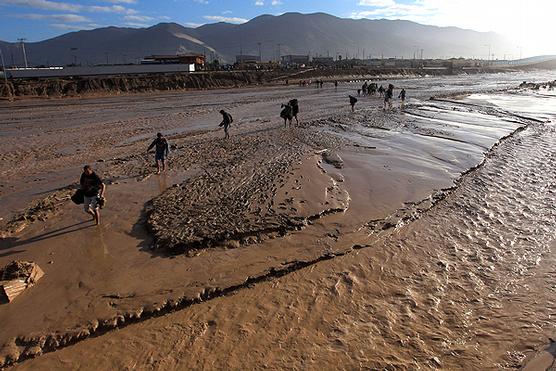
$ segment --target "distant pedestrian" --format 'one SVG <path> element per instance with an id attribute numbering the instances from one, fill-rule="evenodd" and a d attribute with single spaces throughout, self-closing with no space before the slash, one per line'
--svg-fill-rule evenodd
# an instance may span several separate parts
<path id="1" fill-rule="evenodd" d="M 366 80 L 365 83 L 362 85 L 362 89 L 361 89 L 364 97 L 365 96 L 367 95 L 367 89 L 368 85 Z"/>
<path id="2" fill-rule="evenodd" d="M 321 79 L 320 82 L 320 88 L 323 88 L 324 83 Z"/>
<path id="3" fill-rule="evenodd" d="M 299 123 L 298 119 L 299 107 L 299 103 L 297 99 L 293 99 L 289 101 L 289 105 L 291 106 L 292 110 L 292 117 L 295 118 L 297 126 Z"/>
<path id="4" fill-rule="evenodd" d="M 392 103 L 394 86 L 391 84 L 390 83 L 388 87 L 384 93 L 384 110 L 391 110 L 392 108 Z"/>
<path id="5" fill-rule="evenodd" d="M 284 120 L 285 127 L 289 126 L 287 124 L 289 120 L 289 125 L 291 128 L 293 116 L 293 111 L 292 107 L 289 103 L 287 104 L 282 104 L 281 106 L 282 110 L 280 114 L 280 117 L 284 119 Z"/>
<path id="6" fill-rule="evenodd" d="M 157 133 L 157 137 L 150 145 L 147 150 L 148 153 L 155 146 L 155 160 L 157 168 L 157 174 L 160 174 L 161 170 L 165 172 L 166 166 L 166 159 L 169 154 L 169 145 L 167 140 L 161 133 Z"/>
<path id="7" fill-rule="evenodd" d="M 337 89 L 338 85 L 338 81 L 336 79 L 334 82 L 335 89 Z"/>
<path id="8" fill-rule="evenodd" d="M 354 107 L 358 100 L 354 96 L 350 95 L 349 94 L 349 98 L 352 112 L 354 112 Z"/>
<path id="9" fill-rule="evenodd" d="M 225 134 L 224 139 L 229 139 L 230 135 L 229 134 L 229 128 L 233 122 L 233 120 L 232 115 L 224 110 L 220 110 L 220 114 L 222 115 L 223 119 L 219 126 L 224 128 Z"/>
<path id="10" fill-rule="evenodd" d="M 361 89 L 357 89 L 357 93 L 359 97 L 361 93 Z"/>
<path id="11" fill-rule="evenodd" d="M 96 226 L 100 224 L 100 214 L 99 207 L 103 206 L 105 201 L 104 196 L 106 187 L 99 176 L 97 175 L 89 165 L 85 165 L 80 178 L 80 185 L 84 198 L 84 211 L 93 216 L 93 220 Z"/>
<path id="12" fill-rule="evenodd" d="M 398 97 L 400 100 L 401 98 L 400 108 L 403 109 L 405 104 L 406 94 L 406 92 L 404 88 L 403 87 Z"/>
<path id="13" fill-rule="evenodd" d="M 383 97 L 385 90 L 383 86 L 381 84 L 379 88 L 378 87 L 378 92 L 381 98 L 382 97 Z"/>

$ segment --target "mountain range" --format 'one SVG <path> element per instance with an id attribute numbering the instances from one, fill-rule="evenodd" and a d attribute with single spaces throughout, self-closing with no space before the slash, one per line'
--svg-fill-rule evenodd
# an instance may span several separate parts
<path id="1" fill-rule="evenodd" d="M 487 58 L 490 49 L 496 58 L 502 58 L 503 54 L 515 53 L 515 45 L 501 35 L 490 32 L 480 32 L 453 27 L 441 27 L 425 25 L 403 20 L 376 20 L 341 18 L 322 13 L 307 14 L 287 13 L 279 16 L 263 15 L 242 24 L 218 23 L 204 25 L 196 28 L 188 28 L 175 23 L 161 23 L 148 28 L 133 28 L 109 27 L 72 32 L 50 39 L 25 44 L 29 66 L 46 65 L 63 65 L 75 62 L 88 65 L 106 63 L 130 63 L 152 54 L 200 53 L 206 54 L 209 60 L 218 57 L 221 61 L 231 63 L 237 54 L 262 55 L 263 60 L 274 60 L 279 55 L 292 54 L 367 58 L 372 57 L 435 58 L 468 57 Z M 23 65 L 23 54 L 20 44 L 0 41 L 0 47 L 7 65 Z"/>

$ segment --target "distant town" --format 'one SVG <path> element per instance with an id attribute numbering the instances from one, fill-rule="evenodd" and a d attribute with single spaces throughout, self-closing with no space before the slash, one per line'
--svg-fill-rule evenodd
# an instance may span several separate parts
<path id="1" fill-rule="evenodd" d="M 331 56 L 287 55 L 281 55 L 278 60 L 263 61 L 260 55 L 236 55 L 234 64 L 223 63 L 218 59 L 213 57 L 208 60 L 207 56 L 202 54 L 177 54 L 173 55 L 149 55 L 132 63 L 84 65 L 76 62 L 63 66 L 28 66 L 25 55 L 25 66 L 7 66 L 2 55 L 2 74 L 4 78 L 36 78 L 84 76 L 119 75 L 154 74 L 159 73 L 188 73 L 214 71 L 261 71 L 319 69 L 337 70 L 370 68 L 379 70 L 400 69 L 428 71 L 432 73 L 442 73 L 449 74 L 477 70 L 483 70 L 493 67 L 498 68 L 527 65 L 555 59 L 551 56 L 513 60 L 493 60 L 462 58 L 438 59 L 425 59 L 416 55 L 414 58 L 385 58 L 381 57 L 364 59 L 354 58 L 346 58 L 341 55 Z"/>

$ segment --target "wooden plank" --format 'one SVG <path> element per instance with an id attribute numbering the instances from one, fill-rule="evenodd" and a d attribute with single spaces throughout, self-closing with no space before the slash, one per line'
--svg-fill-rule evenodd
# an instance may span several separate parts
<path id="1" fill-rule="evenodd" d="M 30 286 L 34 284 L 41 278 L 44 276 L 44 272 L 42 270 L 38 265 L 34 263 L 33 266 L 33 268 L 29 277 L 26 281 Z"/>
<path id="2" fill-rule="evenodd" d="M 21 280 L 17 279 L 19 280 L 2 281 L 0 286 L 0 290 L 2 294 L 7 300 L 9 302 L 13 301 L 13 299 L 22 293 L 28 286 L 25 280 Z"/>

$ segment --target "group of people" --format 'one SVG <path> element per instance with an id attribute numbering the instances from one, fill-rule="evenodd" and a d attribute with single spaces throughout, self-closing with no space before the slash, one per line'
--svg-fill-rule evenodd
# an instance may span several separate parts
<path id="1" fill-rule="evenodd" d="M 102 208 L 105 202 L 105 195 L 106 187 L 102 180 L 94 171 L 90 165 L 86 165 L 83 170 L 80 180 L 80 188 L 81 200 L 75 202 L 84 204 L 84 211 L 92 216 L 93 220 L 96 225 L 100 225 L 100 213 L 99 209 Z M 168 141 L 162 133 L 158 133 L 147 149 L 148 152 L 155 148 L 155 160 L 158 174 L 166 170 L 166 161 L 170 151 L 170 147 Z M 363 90 L 363 96 L 379 94 L 384 97 L 384 109 L 391 109 L 394 89 L 394 85 L 390 84 L 385 88 L 374 83 L 369 84 L 365 82 L 361 89 L 358 89 L 359 96 Z M 298 114 L 300 112 L 298 99 L 291 99 L 286 103 L 281 105 L 280 117 L 284 120 L 284 127 L 291 127 L 294 118 L 299 125 Z M 218 127 L 224 128 L 224 139 L 230 139 L 229 128 L 233 122 L 233 118 L 231 114 L 224 110 L 218 111 L 222 116 L 222 120 Z M 406 94 L 405 89 L 402 89 L 398 97 L 401 101 L 402 109 L 405 102 Z M 350 94 L 349 97 L 352 112 L 358 99 Z M 317 81 L 317 86 L 322 87 L 323 81 Z M 337 88 L 338 83 L 336 80 L 334 83 Z"/>
<path id="2" fill-rule="evenodd" d="M 383 110 L 392 110 L 392 102 L 394 95 L 394 85 L 390 83 L 386 89 L 381 85 L 374 83 L 367 84 L 366 80 L 361 89 L 357 89 L 357 95 L 360 96 L 363 94 L 363 96 L 375 96 L 377 92 L 380 97 L 384 97 L 384 103 Z M 400 107 L 403 109 L 405 105 L 406 95 L 406 91 L 402 88 L 397 98 L 400 99 Z M 354 96 L 350 95 L 350 103 L 353 112 L 354 107 L 358 100 Z"/>

